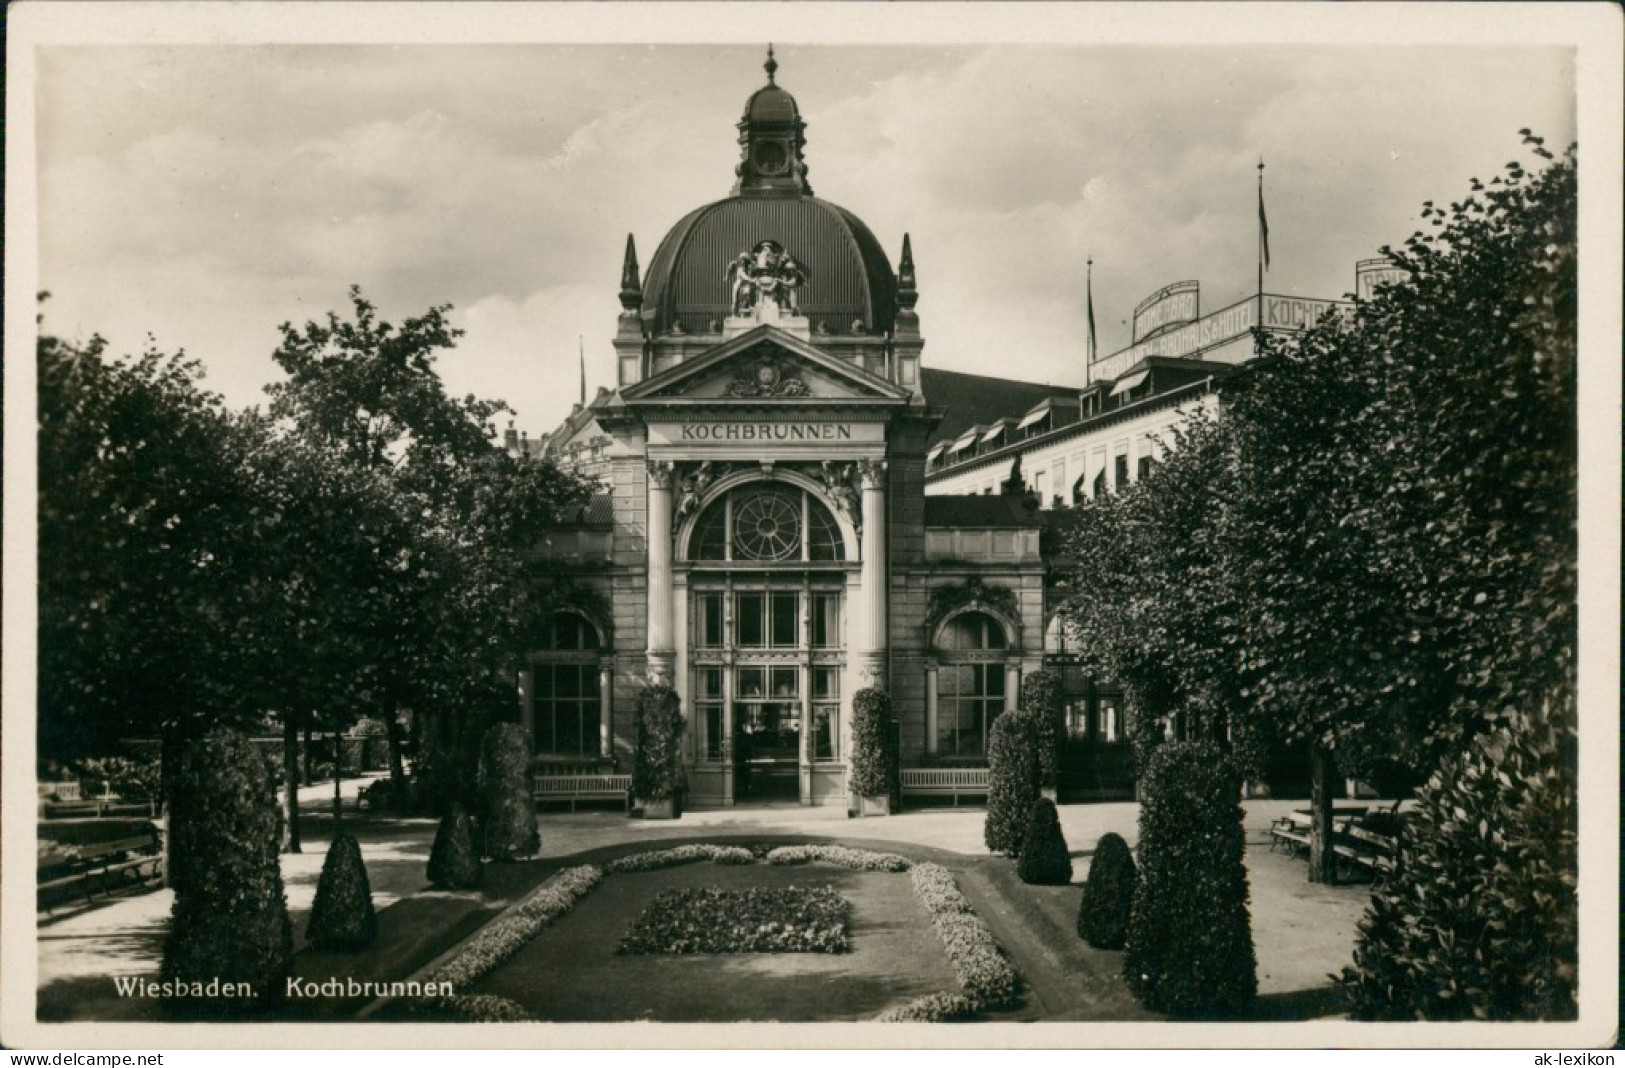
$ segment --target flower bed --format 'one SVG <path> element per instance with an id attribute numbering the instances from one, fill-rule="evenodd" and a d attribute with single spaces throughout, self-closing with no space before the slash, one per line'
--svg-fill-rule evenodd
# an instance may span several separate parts
<path id="1" fill-rule="evenodd" d="M 909 877 L 915 893 L 929 913 L 962 988 L 971 1011 L 1006 1006 L 1014 1001 L 1019 987 L 1019 977 L 998 946 L 992 933 L 957 887 L 952 874 L 938 864 L 924 863 L 914 866 Z M 943 994 L 921 999 L 881 1016 L 882 1020 L 910 1021 L 956 1018 L 968 1016 L 950 999 L 956 996 Z M 932 1014 L 953 1006 L 953 1016 Z"/>
<path id="2" fill-rule="evenodd" d="M 977 1006 L 965 996 L 945 993 L 934 993 L 919 997 L 905 1005 L 888 1010 L 874 1018 L 878 1022 L 923 1022 L 927 1023 L 964 1021 L 975 1017 Z"/>
<path id="3" fill-rule="evenodd" d="M 842 953 L 849 949 L 847 933 L 848 902 L 831 889 L 790 887 L 779 889 L 753 888 L 730 892 L 717 888 L 671 889 L 658 894 L 617 947 L 616 954 L 763 953 L 802 952 Z"/>
<path id="4" fill-rule="evenodd" d="M 811 862 L 820 862 L 862 871 L 899 872 L 909 871 L 913 863 L 900 855 L 826 845 L 806 845 L 802 846 L 784 846 L 773 849 L 766 856 L 767 863 L 774 865 L 790 865 Z"/>
<path id="5" fill-rule="evenodd" d="M 589 865 L 566 870 L 533 892 L 520 905 L 501 915 L 477 932 L 454 958 L 435 971 L 428 980 L 438 983 L 450 983 L 454 990 L 466 989 L 522 948 L 545 926 L 567 911 L 599 882 L 602 876 L 600 870 Z"/>
<path id="6" fill-rule="evenodd" d="M 688 844 L 668 849 L 644 852 L 623 856 L 604 865 L 605 874 L 626 873 L 648 871 L 708 860 L 718 864 L 733 865 L 754 864 L 756 857 L 750 849 L 738 847 L 707 844 Z"/>

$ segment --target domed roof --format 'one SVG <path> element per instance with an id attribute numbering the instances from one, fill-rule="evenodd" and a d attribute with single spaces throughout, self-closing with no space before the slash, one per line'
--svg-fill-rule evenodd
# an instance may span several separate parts
<path id="1" fill-rule="evenodd" d="M 829 202 L 809 196 L 733 196 L 699 208 L 681 219 L 663 239 L 648 267 L 643 288 L 642 318 L 650 335 L 666 334 L 678 323 L 685 334 L 711 333 L 731 311 L 729 267 L 738 257 L 764 241 L 775 241 L 802 265 L 808 277 L 798 293 L 799 309 L 816 332 L 834 335 L 881 334 L 892 329 L 896 308 L 896 280 L 889 259 L 868 227 L 857 216 Z"/>
<path id="2" fill-rule="evenodd" d="M 832 335 L 881 334 L 892 329 L 897 309 L 897 278 L 884 251 L 864 223 L 848 211 L 813 196 L 802 155 L 804 125 L 793 97 L 774 82 L 778 66 L 770 45 L 765 68 L 769 82 L 749 96 L 738 128 L 741 157 L 732 196 L 690 212 L 665 236 L 649 265 L 641 293 L 641 314 L 647 333 L 714 334 L 732 310 L 732 265 L 767 241 L 798 264 L 805 278 L 796 291 L 797 309 L 816 333 Z M 623 285 L 623 301 L 638 301 L 634 277 L 631 286 Z"/>
<path id="3" fill-rule="evenodd" d="M 775 84 L 769 84 L 756 91 L 748 100 L 742 118 L 744 123 L 792 123 L 799 117 L 797 103 L 790 94 Z"/>

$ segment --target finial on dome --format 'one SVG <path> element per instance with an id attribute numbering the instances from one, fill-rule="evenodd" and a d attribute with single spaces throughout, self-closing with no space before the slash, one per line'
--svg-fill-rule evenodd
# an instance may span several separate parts
<path id="1" fill-rule="evenodd" d="M 775 75 L 778 65 L 774 57 L 773 47 L 770 42 L 768 46 L 767 59 L 763 65 L 768 77 L 769 84 L 775 84 Z"/>

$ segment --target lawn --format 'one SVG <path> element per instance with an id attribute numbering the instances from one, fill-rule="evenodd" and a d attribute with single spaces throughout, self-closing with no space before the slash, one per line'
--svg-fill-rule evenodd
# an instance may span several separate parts
<path id="1" fill-rule="evenodd" d="M 656 871 L 609 875 L 575 907 L 469 992 L 513 999 L 539 1020 L 581 1022 L 640 1020 L 687 1022 L 864 1020 L 924 994 L 959 991 L 955 974 L 925 911 L 913 893 L 907 874 L 864 872 L 821 866 L 730 866 L 702 863 Z M 663 890 L 712 888 L 734 891 L 789 888 L 830 889 L 851 905 L 848 922 L 850 952 L 616 955 L 616 947 Z"/>

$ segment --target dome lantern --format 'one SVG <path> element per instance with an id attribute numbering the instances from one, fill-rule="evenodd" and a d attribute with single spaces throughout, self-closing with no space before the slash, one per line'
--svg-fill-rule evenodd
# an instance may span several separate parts
<path id="1" fill-rule="evenodd" d="M 812 196 L 812 191 L 806 179 L 807 167 L 803 157 L 805 123 L 792 96 L 776 84 L 775 76 L 778 66 L 770 44 L 765 65 L 768 83 L 750 96 L 738 125 L 741 160 L 735 169 L 736 180 L 731 193 L 746 196 Z"/>

